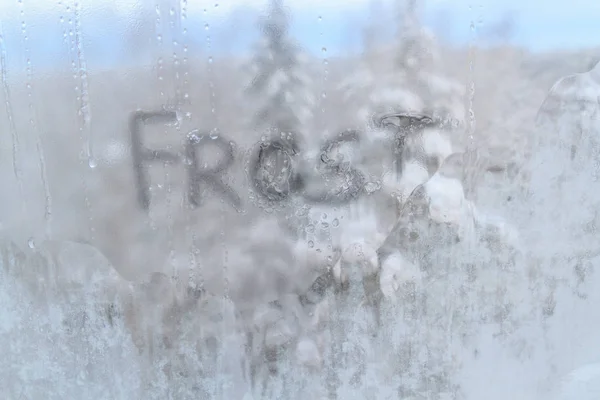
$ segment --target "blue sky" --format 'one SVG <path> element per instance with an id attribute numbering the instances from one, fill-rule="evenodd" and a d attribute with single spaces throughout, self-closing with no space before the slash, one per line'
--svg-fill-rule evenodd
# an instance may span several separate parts
<path id="1" fill-rule="evenodd" d="M 600 46 L 600 1 L 574 0 L 567 2 L 535 0 L 484 0 L 477 2 L 462 0 L 429 0 L 423 9 L 423 20 L 442 40 L 459 45 L 467 44 L 474 39 L 481 43 L 491 40 L 490 33 L 503 23 L 512 27 L 510 42 L 536 51 Z M 63 41 L 64 30 L 76 27 L 74 0 L 23 0 L 22 4 L 15 0 L 0 0 L 0 19 L 3 35 L 3 47 L 9 65 L 19 69 L 25 65 L 25 49 L 28 48 L 33 63 L 38 69 L 69 64 L 68 44 Z M 325 46 L 328 55 L 360 50 L 362 28 L 369 20 L 369 0 L 289 0 L 287 4 L 293 15 L 292 34 L 309 50 L 318 55 Z M 207 1 L 188 0 L 188 18 L 182 23 L 189 29 L 184 41 L 190 48 L 189 55 L 200 54 L 206 51 L 206 36 L 210 34 L 212 41 L 210 52 L 214 55 L 246 51 L 257 37 L 255 22 L 265 1 L 253 0 L 240 0 L 221 3 L 217 0 Z M 83 49 L 89 67 L 108 67 L 129 62 L 131 53 L 124 48 L 122 39 L 133 25 L 141 4 L 131 0 L 81 0 L 79 8 Z M 178 49 L 172 45 L 172 39 L 182 41 L 181 28 L 169 28 L 168 23 L 180 19 L 169 15 L 169 8 L 178 6 L 180 0 L 162 0 L 162 18 L 167 24 L 163 32 L 163 45 L 160 52 L 169 56 Z M 391 37 L 395 28 L 393 1 L 380 0 L 380 11 L 375 17 L 384 37 Z M 31 40 L 24 46 L 22 26 L 25 20 L 25 32 Z M 158 49 L 156 37 L 148 37 L 149 42 Z M 471 21 L 478 27 L 474 33 L 470 28 Z M 150 7 L 151 15 L 156 18 L 154 7 Z M 210 30 L 203 29 L 207 22 Z M 73 25 L 67 24 L 71 18 Z M 157 56 L 155 51 L 150 58 Z"/>

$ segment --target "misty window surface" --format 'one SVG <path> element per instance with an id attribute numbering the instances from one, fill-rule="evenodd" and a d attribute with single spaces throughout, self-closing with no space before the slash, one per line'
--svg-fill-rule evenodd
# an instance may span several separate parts
<path id="1" fill-rule="evenodd" d="M 600 386 L 600 353 L 597 348 L 600 247 L 597 237 L 600 201 L 600 7 L 586 1 L 571 1 L 570 5 L 514 1 L 335 0 L 143 1 L 17 0 L 0 3 L 0 299 L 1 379 L 7 399 L 441 399 L 466 400 L 491 399 L 596 399 Z"/>

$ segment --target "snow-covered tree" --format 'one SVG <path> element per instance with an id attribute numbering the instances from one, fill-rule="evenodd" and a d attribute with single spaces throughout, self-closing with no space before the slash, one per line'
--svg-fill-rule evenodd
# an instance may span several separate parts
<path id="1" fill-rule="evenodd" d="M 443 70 L 442 56 L 436 39 L 431 31 L 423 27 L 419 19 L 419 7 L 423 5 L 415 0 L 402 0 L 399 5 L 401 21 L 398 30 L 396 44 L 390 48 L 382 46 L 376 51 L 370 48 L 365 48 L 364 55 L 353 74 L 341 82 L 340 88 L 349 107 L 358 108 L 358 118 L 363 122 L 376 114 L 393 111 L 402 111 L 425 112 L 447 118 L 462 120 L 464 113 L 464 87 Z M 372 42 L 366 41 L 366 45 L 372 46 Z"/>
<path id="2" fill-rule="evenodd" d="M 418 9 L 420 4 L 415 0 L 400 0 L 398 7 L 400 10 L 399 18 L 402 22 L 399 27 L 398 31 L 399 41 L 398 51 L 396 55 L 396 63 L 408 72 L 416 73 L 417 67 L 422 61 L 424 55 L 422 51 L 423 39 L 418 17 Z"/>
<path id="3" fill-rule="evenodd" d="M 397 72 L 393 64 L 385 52 L 380 49 L 372 49 L 367 52 L 368 56 L 359 60 L 353 72 L 340 82 L 339 89 L 342 93 L 342 98 L 347 107 L 356 111 L 356 123 L 364 123 L 377 114 L 402 110 L 418 110 L 423 108 L 423 104 L 420 98 L 398 79 Z"/>
<path id="4" fill-rule="evenodd" d="M 308 59 L 300 47 L 289 35 L 290 18 L 282 0 L 270 0 L 267 15 L 260 18 L 259 25 L 262 35 L 249 66 L 253 78 L 247 92 L 251 99 L 251 103 L 256 105 L 253 123 L 256 129 L 274 129 L 280 132 L 299 132 L 304 125 L 310 121 L 315 100 L 309 88 L 310 79 L 306 66 Z"/>
<path id="5" fill-rule="evenodd" d="M 385 33 L 381 23 L 381 19 L 385 12 L 382 0 L 371 0 L 369 3 L 369 12 L 368 21 L 362 29 L 362 42 L 364 51 L 364 55 L 368 58 L 371 54 L 382 41 L 382 37 Z"/>
<path id="6" fill-rule="evenodd" d="M 460 83 L 450 77 L 443 68 L 439 44 L 433 32 L 422 25 L 419 17 L 420 11 L 424 4 L 424 0 L 400 0 L 399 5 L 402 23 L 399 27 L 395 64 L 403 82 L 409 83 L 408 87 L 422 100 L 423 109 L 445 118 L 462 119 L 464 114 L 463 101 L 464 92 L 463 87 Z"/>

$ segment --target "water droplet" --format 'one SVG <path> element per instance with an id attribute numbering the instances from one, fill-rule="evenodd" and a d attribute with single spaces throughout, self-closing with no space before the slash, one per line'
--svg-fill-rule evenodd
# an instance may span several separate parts
<path id="1" fill-rule="evenodd" d="M 327 48 L 326 47 L 322 47 L 321 51 L 324 53 L 328 52 L 327 51 Z"/>
<path id="2" fill-rule="evenodd" d="M 218 138 L 219 136 L 218 131 L 215 129 L 214 129 L 209 133 L 209 137 L 214 140 Z"/>
<path id="3" fill-rule="evenodd" d="M 321 93 L 321 96 L 324 100 L 327 96 L 327 95 L 325 91 Z"/>
<path id="4" fill-rule="evenodd" d="M 93 169 L 97 167 L 97 161 L 93 158 L 89 158 L 88 163 L 90 168 Z"/>
<path id="5" fill-rule="evenodd" d="M 208 61 L 211 65 L 213 62 L 213 57 L 211 56 L 208 58 Z"/>
<path id="6" fill-rule="evenodd" d="M 322 215 L 322 219 L 326 220 L 328 216 L 326 215 L 328 214 L 324 213 Z"/>
<path id="7" fill-rule="evenodd" d="M 332 221 L 332 226 L 334 227 L 338 227 L 339 225 L 339 221 L 337 218 Z"/>
<path id="8" fill-rule="evenodd" d="M 327 229 L 329 228 L 329 224 L 326 222 L 322 222 L 321 225 L 322 229 Z"/>
<path id="9" fill-rule="evenodd" d="M 305 216 L 308 214 L 309 208 L 307 207 L 302 207 L 296 211 L 296 215 L 300 217 Z"/>
<path id="10" fill-rule="evenodd" d="M 321 22 L 322 20 L 322 16 L 318 16 L 318 21 Z"/>
<path id="11" fill-rule="evenodd" d="M 311 239 L 311 241 L 308 241 L 308 246 L 309 248 L 313 248 L 314 247 L 314 243 Z"/>
<path id="12" fill-rule="evenodd" d="M 365 184 L 365 189 L 369 194 L 379 190 L 381 189 L 381 184 L 377 181 L 372 181 L 374 182 L 369 182 Z"/>
<path id="13" fill-rule="evenodd" d="M 205 31 L 206 30 L 209 30 L 210 28 L 210 26 L 207 22 L 204 26 Z"/>
<path id="14" fill-rule="evenodd" d="M 28 242 L 28 246 L 30 249 L 34 249 L 35 247 L 35 242 L 33 238 L 29 238 Z"/>

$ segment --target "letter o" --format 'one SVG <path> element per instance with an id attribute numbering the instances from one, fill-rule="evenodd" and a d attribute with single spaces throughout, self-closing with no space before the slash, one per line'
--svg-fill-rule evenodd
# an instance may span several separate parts
<path id="1" fill-rule="evenodd" d="M 295 171 L 293 161 L 294 157 L 299 153 L 299 146 L 295 135 L 288 137 L 273 137 L 264 141 L 259 144 L 257 151 L 251 162 L 250 171 L 250 179 L 255 190 L 262 196 L 270 201 L 279 202 L 286 200 L 301 185 L 301 181 Z M 273 176 L 268 176 L 268 171 L 265 172 L 267 160 L 273 157 L 279 158 L 276 162 L 277 165 L 281 159 L 279 156 L 283 157 L 283 164 L 288 164 L 275 171 L 276 174 L 284 173 L 285 177 L 278 182 L 275 182 L 277 178 Z"/>

